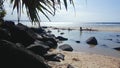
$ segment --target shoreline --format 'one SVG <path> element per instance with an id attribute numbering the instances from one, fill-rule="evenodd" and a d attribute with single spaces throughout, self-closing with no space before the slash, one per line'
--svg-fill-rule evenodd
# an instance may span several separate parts
<path id="1" fill-rule="evenodd" d="M 119 58 L 108 56 L 96 54 L 87 53 L 83 52 L 74 52 L 60 51 L 53 51 L 53 53 L 61 53 L 65 55 L 65 60 L 60 62 L 50 62 L 52 61 L 48 62 L 52 67 L 53 68 L 68 68 L 66 66 L 70 64 L 71 65 L 76 68 L 119 68 L 120 66 L 120 58 Z"/>
<path id="2" fill-rule="evenodd" d="M 120 32 L 120 27 L 111 27 L 113 28 L 109 27 L 82 27 L 82 31 L 99 31 L 112 32 Z M 48 26 L 46 27 L 54 29 L 67 30 L 80 30 L 80 28 L 76 27 L 58 27 L 52 26 Z"/>
<path id="3" fill-rule="evenodd" d="M 14 22 L 10 21 L 3 21 L 0 28 L 0 41 L 1 57 L 0 61 L 2 64 L 0 65 L 6 65 L 4 68 L 8 65 L 10 65 L 10 67 L 17 68 L 20 64 L 20 68 L 29 68 L 33 67 L 38 68 L 51 68 L 52 65 L 52 68 L 89 68 L 101 68 L 120 68 L 120 58 L 110 57 L 101 55 L 93 54 L 78 52 L 72 52 L 58 51 L 52 53 L 58 53 L 56 54 L 49 54 L 50 49 L 56 49 L 58 46 L 58 42 L 63 40 L 67 40 L 67 38 L 61 37 L 60 36 L 56 37 L 55 34 L 51 34 L 50 35 L 51 31 L 44 31 L 46 30 L 40 27 L 38 28 L 30 28 L 20 23 L 16 24 Z M 70 67 L 71 65 L 76 67 Z M 64 60 L 65 61 L 63 61 L 60 60 Z M 49 63 L 50 65 L 47 64 Z M 69 30 L 71 30 L 70 28 Z M 118 34 L 117 36 L 119 36 Z M 73 49 L 71 50 L 73 51 Z M 51 62 L 52 60 L 52 64 Z M 73 37 L 73 34 L 72 35 Z M 62 54 L 59 54 L 60 53 Z M 58 64 L 55 64 L 56 63 Z M 66 66 L 68 67 L 65 67 Z"/>

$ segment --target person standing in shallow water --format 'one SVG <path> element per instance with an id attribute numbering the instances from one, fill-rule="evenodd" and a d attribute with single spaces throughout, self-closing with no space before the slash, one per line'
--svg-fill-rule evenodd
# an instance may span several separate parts
<path id="1" fill-rule="evenodd" d="M 80 27 L 80 31 L 82 31 L 82 27 Z"/>

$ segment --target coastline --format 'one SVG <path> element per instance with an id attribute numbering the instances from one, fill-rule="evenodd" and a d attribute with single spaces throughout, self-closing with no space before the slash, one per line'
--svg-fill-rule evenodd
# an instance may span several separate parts
<path id="1" fill-rule="evenodd" d="M 78 52 L 72 52 L 60 51 L 54 50 L 53 52 L 49 49 L 55 49 L 59 46 L 58 43 L 63 41 L 68 40 L 69 42 L 69 38 L 72 37 L 73 37 L 76 39 L 71 42 L 73 42 L 79 45 L 80 42 L 81 44 L 81 40 L 77 39 L 73 36 L 73 34 L 72 33 L 70 37 L 65 38 L 69 35 L 65 32 L 61 33 L 55 30 L 58 34 L 59 33 L 58 38 L 56 34 L 51 34 L 52 31 L 47 27 L 42 28 L 30 28 L 20 23 L 16 24 L 14 22 L 10 21 L 4 21 L 6 22 L 2 23 L 0 30 L 0 35 L 1 55 L 1 59 L 0 59 L 2 64 L 0 65 L 11 65 L 11 67 L 16 68 L 20 65 L 21 68 L 31 67 L 40 68 L 51 68 L 52 65 L 52 68 L 120 68 L 120 58 L 116 58 L 114 57 L 97 54 L 92 53 Z M 69 29 L 59 28 L 55 28 L 58 30 L 64 30 L 69 31 L 74 30 L 70 28 Z M 79 31 L 77 31 L 78 33 L 75 33 L 77 37 L 79 37 L 80 36 L 79 33 L 82 33 Z M 120 35 L 118 34 L 116 34 L 115 37 L 120 37 Z M 45 29 L 43 28 L 47 28 L 50 30 L 45 31 Z M 65 33 L 66 35 L 64 39 L 64 37 L 62 37 Z M 92 36 L 94 33 L 95 32 L 91 32 Z M 85 29 L 83 30 L 88 30 L 89 32 L 89 29 Z M 78 43 L 76 43 L 76 40 L 78 40 Z M 54 54 L 49 54 L 50 52 Z M 119 44 L 119 40 L 118 38 L 118 42 Z M 73 51 L 73 50 L 74 49 L 70 50 Z M 81 34 L 84 35 L 86 34 Z M 86 38 L 87 34 L 85 37 Z M 89 44 L 88 47 L 89 49 Z M 53 29 L 55 29 L 54 27 Z M 91 29 L 90 31 L 92 31 Z M 68 46 L 70 46 L 69 44 Z M 62 60 L 64 61 L 61 61 Z M 77 35 L 78 34 L 78 36 Z"/>
<path id="2" fill-rule="evenodd" d="M 65 55 L 65 60 L 60 62 L 50 62 L 52 61 L 48 62 L 52 67 L 53 68 L 68 68 L 66 66 L 70 64 L 71 65 L 75 68 L 119 68 L 120 66 L 120 58 L 113 57 L 109 56 L 102 55 L 89 53 L 79 52 L 74 52 L 60 51 L 55 51 L 57 50 L 53 51 L 53 53 L 61 53 Z"/>
<path id="3" fill-rule="evenodd" d="M 65 60 L 60 62 L 54 62 L 50 61 L 48 62 L 51 67 L 52 65 L 52 68 L 67 68 L 68 65 L 71 65 L 75 68 L 120 68 L 120 58 L 118 57 L 111 56 L 100 54 L 85 52 L 74 52 L 60 51 L 56 50 L 51 53 L 61 53 L 65 55 Z M 104 32 L 114 32 L 112 33 L 117 32 L 119 33 L 120 31 L 120 27 L 113 27 L 115 28 L 107 27 L 95 27 L 89 28 L 89 26 L 87 30 L 86 29 L 86 27 L 83 27 L 83 31 L 93 31 Z M 70 27 L 72 28 L 66 27 L 49 27 L 53 29 L 64 30 L 70 30 L 68 29 L 73 30 L 81 30 L 78 28 Z M 92 30 L 89 30 L 90 29 Z"/>
<path id="4" fill-rule="evenodd" d="M 83 31 L 102 31 L 105 32 L 103 31 L 108 32 L 120 32 L 120 27 L 82 27 Z M 80 30 L 80 28 L 76 27 L 57 27 L 51 26 L 48 28 L 56 29 L 67 30 L 71 29 L 72 30 Z"/>

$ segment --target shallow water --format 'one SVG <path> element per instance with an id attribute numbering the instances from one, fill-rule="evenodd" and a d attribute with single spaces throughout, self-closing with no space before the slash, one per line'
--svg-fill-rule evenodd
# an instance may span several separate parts
<path id="1" fill-rule="evenodd" d="M 119 42 L 120 42 L 120 36 L 116 36 L 119 35 L 120 35 L 120 22 L 97 22 L 91 23 L 93 22 L 89 23 L 81 23 L 65 22 L 41 22 L 41 25 L 44 26 L 60 27 L 61 29 L 61 27 L 66 28 L 74 28 L 76 29 L 77 27 L 77 30 L 67 31 L 69 30 L 60 30 L 60 32 L 57 31 L 59 30 L 51 29 L 51 30 L 54 35 L 55 33 L 55 36 L 62 36 L 69 39 L 67 40 L 69 41 L 63 41 L 63 43 L 59 44 L 59 46 L 63 44 L 69 44 L 73 47 L 74 51 L 80 52 L 84 52 L 93 53 L 105 55 L 111 56 L 118 57 L 120 58 L 120 51 L 115 50 L 112 48 L 120 47 L 120 43 L 116 43 Z M 80 28 L 78 27 L 89 28 L 93 28 L 102 29 L 100 28 L 104 29 L 111 30 L 113 31 L 84 31 L 80 32 L 78 29 Z M 89 37 L 93 37 L 92 36 L 96 37 L 97 41 L 98 41 L 98 45 L 90 45 L 86 43 L 86 41 Z M 22 22 L 25 24 L 29 26 L 31 26 L 30 23 L 31 22 Z M 80 41 L 80 43 L 76 43 L 75 41 Z M 63 35 L 59 34 L 63 32 L 64 33 Z M 116 31 L 117 29 L 117 33 Z"/>
<path id="2" fill-rule="evenodd" d="M 74 51 L 81 52 L 86 52 L 99 54 L 111 56 L 118 57 L 120 57 L 120 51 L 115 50 L 112 48 L 120 47 L 120 43 L 116 43 L 119 41 L 120 41 L 120 36 L 119 37 L 116 35 L 120 35 L 120 33 L 120 32 L 109 32 L 95 31 L 84 31 L 74 30 L 70 31 L 66 30 L 60 30 L 60 32 L 57 31 L 59 30 L 56 30 L 52 29 L 52 33 L 56 35 L 57 36 L 62 36 L 69 39 L 67 40 L 69 41 L 63 41 L 63 42 L 59 44 L 59 46 L 63 44 L 68 44 L 72 46 L 74 50 Z M 89 37 L 93 37 L 92 36 L 96 37 L 97 41 L 98 41 L 98 45 L 90 45 L 86 43 L 86 41 Z M 80 41 L 80 43 L 76 43 L 76 41 Z M 63 35 L 59 34 L 61 33 L 65 33 Z"/>

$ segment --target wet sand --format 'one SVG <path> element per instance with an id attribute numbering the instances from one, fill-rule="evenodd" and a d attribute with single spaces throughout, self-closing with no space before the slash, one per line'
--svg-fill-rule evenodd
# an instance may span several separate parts
<path id="1" fill-rule="evenodd" d="M 49 64 L 50 66 L 51 64 L 52 68 L 67 68 L 67 67 L 69 64 L 73 66 L 75 68 L 120 68 L 120 57 L 116 57 L 103 55 L 99 54 L 82 52 L 72 52 L 60 51 L 56 50 L 51 53 L 61 53 L 65 55 L 65 60 L 60 62 L 54 62 L 50 61 Z M 91 27 L 93 28 L 87 28 L 90 29 L 98 31 L 101 31 L 114 32 L 112 33 L 116 32 L 120 32 L 120 27 L 115 27 L 113 28 L 107 27 L 108 28 L 104 27 L 97 27 L 99 28 L 95 27 Z M 62 29 L 64 30 L 69 29 L 69 28 L 61 27 L 56 28 L 61 30 Z M 78 28 L 70 28 L 72 30 L 81 30 Z M 83 27 L 83 29 L 87 29 L 85 28 Z M 53 27 L 52 27 L 53 29 L 55 28 Z"/>
<path id="2" fill-rule="evenodd" d="M 75 68 L 120 68 L 120 58 L 117 58 L 109 56 L 102 55 L 96 54 L 87 53 L 81 52 L 73 52 L 59 51 L 55 51 L 52 53 L 61 53 L 65 55 L 65 60 L 60 62 L 51 62 L 50 60 L 49 65 L 53 66 L 51 67 L 54 68 L 67 68 L 67 67 L 69 64 L 73 66 Z"/>

